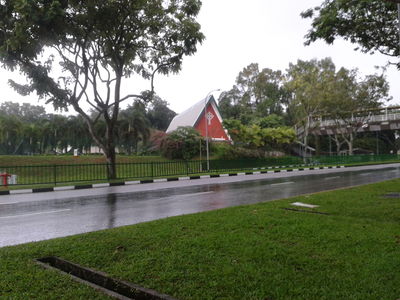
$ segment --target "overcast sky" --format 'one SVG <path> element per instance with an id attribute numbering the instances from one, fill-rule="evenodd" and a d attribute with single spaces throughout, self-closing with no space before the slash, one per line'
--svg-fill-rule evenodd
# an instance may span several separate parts
<path id="1" fill-rule="evenodd" d="M 310 20 L 303 20 L 300 16 L 301 12 L 311 7 L 318 6 L 323 0 L 304 0 L 300 1 L 288 0 L 271 1 L 263 0 L 203 0 L 203 5 L 198 20 L 202 26 L 202 30 L 206 37 L 205 41 L 199 46 L 196 54 L 185 58 L 182 71 L 177 75 L 167 77 L 157 76 L 155 82 L 156 91 L 159 96 L 170 103 L 170 108 L 179 113 L 205 97 L 211 91 L 217 89 L 228 90 L 232 87 L 239 72 L 250 63 L 258 63 L 261 68 L 267 68 L 284 71 L 291 62 L 295 63 L 298 59 L 309 60 L 314 58 L 321 59 L 330 56 L 338 68 L 343 67 L 350 69 L 358 68 L 362 75 L 372 74 L 377 72 L 376 66 L 385 66 L 389 58 L 378 54 L 374 55 L 364 54 L 353 50 L 356 46 L 343 41 L 338 41 L 333 45 L 327 45 L 322 42 L 315 43 L 310 46 L 304 46 L 304 36 L 310 27 Z M 44 105 L 44 101 L 40 101 L 33 95 L 26 97 L 20 96 L 7 85 L 8 78 L 18 78 L 18 74 L 13 74 L 0 69 L 0 79 L 1 101 L 10 101 L 29 102 L 36 105 Z M 394 99 L 388 104 L 395 104 L 400 105 L 400 87 L 399 80 L 400 72 L 394 67 L 388 67 L 387 78 L 391 87 L 390 93 Z M 131 78 L 124 88 L 125 92 L 137 92 L 150 87 Z M 53 111 L 47 107 L 48 112 Z M 215 97 L 220 94 L 214 93 Z"/>

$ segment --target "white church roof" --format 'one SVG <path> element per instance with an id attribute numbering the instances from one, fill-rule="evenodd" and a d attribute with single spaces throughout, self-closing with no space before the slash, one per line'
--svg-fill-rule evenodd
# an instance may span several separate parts
<path id="1" fill-rule="evenodd" d="M 194 126 L 203 112 L 206 105 L 206 99 L 204 99 L 193 105 L 193 106 L 176 116 L 174 118 L 171 122 L 166 132 L 168 133 L 177 129 L 178 127 L 183 126 Z M 216 102 L 215 101 L 212 95 L 208 97 L 207 101 L 207 105 L 212 101 Z"/>

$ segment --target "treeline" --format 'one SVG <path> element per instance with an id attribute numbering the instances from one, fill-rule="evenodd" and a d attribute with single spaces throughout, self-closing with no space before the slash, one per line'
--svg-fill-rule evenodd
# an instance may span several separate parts
<path id="1" fill-rule="evenodd" d="M 351 115 L 361 110 L 381 108 L 390 98 L 389 94 L 389 86 L 384 73 L 361 76 L 357 70 L 351 70 L 344 68 L 337 68 L 330 58 L 319 60 L 314 59 L 309 61 L 298 60 L 296 64 L 291 63 L 285 71 L 266 68 L 262 69 L 255 62 L 244 68 L 238 75 L 235 83 L 231 89 L 222 93 L 219 99 L 219 107 L 227 128 L 235 141 L 249 148 L 264 148 L 273 144 L 266 139 L 272 135 L 279 142 L 280 138 L 291 138 L 287 127 L 302 126 L 307 127 L 307 120 L 321 116 L 346 122 L 350 130 L 323 137 L 308 135 L 299 143 L 316 149 L 317 154 L 326 154 L 330 152 L 351 154 L 358 149 L 367 152 L 384 153 L 397 150 L 395 132 L 385 132 L 358 134 L 357 129 L 361 124 L 351 123 Z"/>
<path id="2" fill-rule="evenodd" d="M 92 146 L 96 146 L 89 132 L 84 119 L 80 116 L 66 116 L 58 114 L 47 114 L 44 107 L 27 103 L 22 104 L 11 102 L 5 102 L 0 105 L 0 154 L 17 155 L 66 153 L 77 149 L 81 152 L 88 152 Z M 142 102 L 136 102 L 120 112 L 117 126 L 114 133 L 116 137 L 118 150 L 123 153 L 129 154 L 142 152 L 147 150 L 149 140 L 152 134 L 156 135 L 158 131 L 165 131 L 173 117 L 177 114 L 169 108 L 167 102 L 156 96 L 154 101 L 146 107 Z M 105 130 L 104 122 L 100 119 L 95 128 L 100 133 Z"/>

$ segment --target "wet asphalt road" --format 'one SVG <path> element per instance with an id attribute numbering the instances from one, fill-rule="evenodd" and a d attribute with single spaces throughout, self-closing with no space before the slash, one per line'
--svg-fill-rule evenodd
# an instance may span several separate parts
<path id="1" fill-rule="evenodd" d="M 387 180 L 400 177 L 400 163 L 394 165 L 362 167 L 343 169 L 305 171 L 289 173 L 277 173 L 273 174 L 215 178 L 181 182 L 175 182 L 85 190 L 23 195 L 0 196 L 0 247 L 88 232 L 132 224 L 173 216 L 217 209 L 225 207 L 269 201 L 297 195 Z"/>

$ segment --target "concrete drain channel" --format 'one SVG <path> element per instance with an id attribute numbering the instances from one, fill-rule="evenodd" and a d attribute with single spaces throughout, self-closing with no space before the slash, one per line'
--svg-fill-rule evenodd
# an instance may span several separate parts
<path id="1" fill-rule="evenodd" d="M 289 211 L 299 212 L 306 213 L 314 214 L 325 215 L 329 215 L 329 213 L 322 212 L 316 211 L 305 210 L 292 208 L 281 208 L 281 209 Z"/>
<path id="2" fill-rule="evenodd" d="M 387 198 L 400 198 L 400 193 L 387 193 L 389 194 L 385 194 L 384 197 Z"/>
<path id="3" fill-rule="evenodd" d="M 84 267 L 57 257 L 43 257 L 45 258 L 35 259 L 36 263 L 47 269 L 52 269 L 71 276 L 74 280 L 92 287 L 116 299 L 121 299 L 125 300 L 129 299 L 142 300 L 178 300 L 167 295 L 158 293 L 157 291 L 141 287 L 135 284 L 109 277 L 107 274 Z"/>

